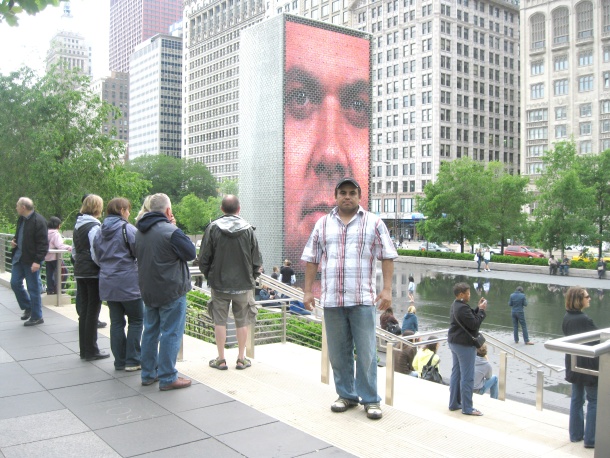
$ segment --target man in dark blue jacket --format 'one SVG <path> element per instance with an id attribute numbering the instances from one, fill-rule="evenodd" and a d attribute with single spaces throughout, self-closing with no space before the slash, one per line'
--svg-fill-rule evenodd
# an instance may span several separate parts
<path id="1" fill-rule="evenodd" d="M 11 286 L 20 307 L 24 312 L 21 319 L 26 320 L 24 326 L 33 326 L 44 323 L 42 316 L 41 293 L 42 287 L 40 279 L 40 266 L 48 251 L 48 233 L 46 221 L 41 215 L 34 211 L 34 206 L 32 200 L 26 197 L 21 197 L 16 204 L 16 209 L 19 216 L 15 238 L 11 241 L 12 249 L 12 259 Z M 27 293 L 23 285 L 24 278 L 27 286 Z"/>
<path id="2" fill-rule="evenodd" d="M 191 380 L 177 376 L 175 365 L 185 325 L 186 313 L 186 293 L 192 289 L 188 263 L 196 257 L 195 247 L 188 237 L 176 226 L 172 212 L 170 199 L 166 194 L 158 193 L 150 197 L 150 211 L 142 216 L 137 224 L 136 243 L 136 255 L 138 262 L 138 275 L 140 290 L 145 304 L 144 325 L 141 347 L 142 385 L 146 386 L 151 385 L 158 380 L 161 391 L 185 388 L 191 385 Z"/>
<path id="3" fill-rule="evenodd" d="M 518 286 L 515 292 L 511 294 L 508 304 L 512 309 L 511 312 L 514 331 L 514 339 L 515 343 L 519 343 L 519 338 L 518 329 L 520 323 L 521 325 L 524 341 L 526 345 L 535 345 L 529 339 L 526 321 L 525 320 L 524 307 L 526 307 L 528 303 L 522 287 Z"/>

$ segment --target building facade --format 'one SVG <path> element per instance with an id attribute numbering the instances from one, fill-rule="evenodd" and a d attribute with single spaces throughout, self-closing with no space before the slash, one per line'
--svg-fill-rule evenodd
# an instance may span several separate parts
<path id="1" fill-rule="evenodd" d="M 264 17 L 264 0 L 186 0 L 183 21 L 184 46 L 183 125 L 182 158 L 202 162 L 219 181 L 227 179 L 237 179 L 238 171 L 239 87 L 239 43 L 241 30 L 261 21 Z"/>
<path id="2" fill-rule="evenodd" d="M 78 33 L 63 30 L 56 33 L 51 40 L 49 49 L 47 53 L 46 64 L 47 71 L 54 65 L 59 65 L 66 70 L 78 69 L 85 75 L 91 75 L 91 48 L 85 41 L 84 37 Z"/>
<path id="3" fill-rule="evenodd" d="M 522 147 L 522 172 L 534 178 L 541 172 L 543 166 L 541 158 L 546 150 L 552 149 L 555 142 L 574 139 L 578 154 L 598 153 L 610 147 L 610 0 L 557 1 L 525 0 L 521 3 L 522 62 L 523 66 L 521 86 L 523 99 L 521 115 L 524 123 Z"/>
<path id="4" fill-rule="evenodd" d="M 131 57 L 129 79 L 130 88 L 129 93 L 130 120 L 129 133 L 129 160 L 142 156 L 163 154 L 179 158 L 181 153 L 182 64 L 182 38 L 168 35 L 158 34 L 136 47 Z"/>
<path id="5" fill-rule="evenodd" d="M 129 74 L 121 72 L 111 72 L 110 76 L 101 78 L 93 82 L 91 86 L 93 92 L 99 95 L 102 100 L 115 106 L 121 112 L 121 116 L 117 119 L 110 119 L 103 125 L 104 133 L 114 138 L 127 143 L 129 136 Z"/>
<path id="6" fill-rule="evenodd" d="M 168 33 L 169 27 L 182 19 L 182 0 L 110 0 L 110 9 L 109 52 L 109 65 L 111 71 L 129 72 L 130 57 L 137 45 L 159 33 Z"/>

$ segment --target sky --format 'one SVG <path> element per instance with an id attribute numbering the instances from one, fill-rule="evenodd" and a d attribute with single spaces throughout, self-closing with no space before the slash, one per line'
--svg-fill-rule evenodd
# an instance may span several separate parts
<path id="1" fill-rule="evenodd" d="M 45 60 L 51 38 L 60 30 L 66 30 L 79 33 L 83 36 L 92 49 L 92 67 L 93 79 L 98 78 L 109 74 L 108 67 L 108 46 L 109 8 L 110 0 L 70 0 L 72 19 L 62 18 L 63 10 L 63 3 L 58 7 L 49 6 L 42 12 L 34 16 L 20 15 L 19 25 L 15 27 L 10 27 L 4 22 L 0 23 L 0 41 L 2 48 L 0 55 L 0 73 L 4 75 L 17 70 L 25 65 L 42 74 L 45 68 Z"/>

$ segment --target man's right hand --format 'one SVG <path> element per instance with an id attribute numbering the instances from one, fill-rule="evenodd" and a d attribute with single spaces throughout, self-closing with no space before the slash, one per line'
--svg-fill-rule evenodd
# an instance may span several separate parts
<path id="1" fill-rule="evenodd" d="M 11 242 L 11 246 L 12 248 L 16 248 L 17 246 L 16 240 L 14 239 L 12 239 Z"/>
<path id="2" fill-rule="evenodd" d="M 303 302 L 306 310 L 313 311 L 315 307 L 315 299 L 313 293 L 309 292 L 304 294 L 304 297 Z"/>

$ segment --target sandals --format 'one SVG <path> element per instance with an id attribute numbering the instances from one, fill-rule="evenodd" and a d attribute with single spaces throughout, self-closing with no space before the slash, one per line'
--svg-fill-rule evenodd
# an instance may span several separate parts
<path id="1" fill-rule="evenodd" d="M 236 369 L 239 370 L 243 370 L 249 368 L 251 365 L 251 361 L 248 359 L 244 357 L 243 360 L 237 359 L 236 365 Z"/>
<path id="2" fill-rule="evenodd" d="M 483 413 L 480 411 L 476 409 L 474 409 L 470 412 L 472 413 L 463 413 L 464 415 L 475 416 L 483 416 Z"/>
<path id="3" fill-rule="evenodd" d="M 209 361 L 209 366 L 216 369 L 221 370 L 227 370 L 228 368 L 227 364 L 225 359 L 216 358 L 214 359 Z"/>

